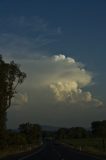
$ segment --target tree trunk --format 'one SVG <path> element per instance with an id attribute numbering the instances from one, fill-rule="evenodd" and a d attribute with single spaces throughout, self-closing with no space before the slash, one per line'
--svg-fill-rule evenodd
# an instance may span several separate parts
<path id="1" fill-rule="evenodd" d="M 5 112 L 0 112 L 0 145 L 5 145 L 6 141 L 6 121 L 7 113 Z"/>

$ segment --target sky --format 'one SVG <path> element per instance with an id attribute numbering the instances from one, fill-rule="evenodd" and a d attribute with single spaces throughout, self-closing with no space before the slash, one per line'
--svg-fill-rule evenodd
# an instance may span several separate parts
<path id="1" fill-rule="evenodd" d="M 29 122 L 34 123 L 38 123 L 42 125 L 48 125 L 65 127 L 80 126 L 88 127 L 92 121 L 101 120 L 105 120 L 106 110 L 106 102 L 105 98 L 106 92 L 106 74 L 105 70 L 106 66 L 106 9 L 106 0 L 63 0 L 59 1 L 41 0 L 1 0 L 0 3 L 0 53 L 7 62 L 13 60 L 20 65 L 20 69 L 26 73 L 27 77 L 22 85 L 17 88 L 18 93 L 12 101 L 12 104 L 7 113 L 8 117 L 7 124 L 9 128 L 16 128 L 21 123 Z"/>

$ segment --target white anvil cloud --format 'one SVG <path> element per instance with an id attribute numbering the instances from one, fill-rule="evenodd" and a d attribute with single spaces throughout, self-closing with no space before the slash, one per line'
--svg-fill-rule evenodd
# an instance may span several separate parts
<path id="1" fill-rule="evenodd" d="M 94 96 L 92 94 L 90 91 L 82 91 L 86 89 L 83 89 L 91 85 L 92 83 L 93 74 L 85 69 L 83 64 L 75 61 L 76 60 L 70 57 L 66 57 L 65 55 L 59 54 L 61 55 L 55 55 L 51 57 L 49 56 L 44 56 L 36 59 L 24 61 L 23 65 L 25 65 L 24 68 L 26 69 L 26 73 L 28 74 L 27 78 L 27 82 L 26 87 L 35 88 L 35 92 L 36 90 L 36 88 L 42 90 L 46 89 L 45 88 L 49 89 L 47 91 L 52 94 L 56 101 L 61 102 L 66 101 L 64 102 L 76 104 L 82 103 L 80 104 L 91 103 L 97 106 L 102 106 L 103 103 Z"/>

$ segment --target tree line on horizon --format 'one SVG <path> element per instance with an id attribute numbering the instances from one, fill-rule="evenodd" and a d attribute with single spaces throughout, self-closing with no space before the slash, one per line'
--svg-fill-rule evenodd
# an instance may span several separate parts
<path id="1" fill-rule="evenodd" d="M 56 133 L 56 139 L 61 139 L 59 140 L 64 139 L 65 139 L 69 138 L 67 139 L 74 138 L 90 138 L 88 137 L 97 138 L 104 138 L 102 139 L 106 138 L 106 120 L 102 120 L 104 121 L 93 121 L 91 124 L 91 128 L 92 129 L 88 130 L 82 127 L 78 127 L 66 128 L 60 128 Z"/>

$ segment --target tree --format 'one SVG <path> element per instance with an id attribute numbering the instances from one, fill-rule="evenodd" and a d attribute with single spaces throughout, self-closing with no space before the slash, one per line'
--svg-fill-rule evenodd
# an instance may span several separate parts
<path id="1" fill-rule="evenodd" d="M 105 151 L 105 145 L 106 131 L 106 120 L 102 120 L 104 121 L 95 121 L 91 123 L 92 132 L 93 136 L 99 137 L 102 138 L 103 151 Z"/>
<path id="2" fill-rule="evenodd" d="M 70 128 L 66 129 L 68 128 L 60 128 L 56 133 L 56 138 L 62 140 L 60 139 L 64 139 L 79 138 L 85 138 L 89 136 L 89 134 L 87 130 L 82 127 L 74 127 Z"/>
<path id="3" fill-rule="evenodd" d="M 41 128 L 38 124 L 24 123 L 25 124 L 20 124 L 19 126 L 19 130 L 22 135 L 23 133 L 26 138 L 28 143 L 29 144 L 37 144 L 41 143 L 42 134 L 41 129 Z"/>
<path id="4" fill-rule="evenodd" d="M 11 105 L 11 101 L 14 96 L 15 96 L 16 92 L 16 88 L 17 88 L 19 84 L 21 84 L 26 76 L 26 74 L 20 70 L 19 66 L 13 61 L 9 62 L 11 63 L 6 62 L 3 60 L 1 55 L 0 54 L 0 138 L 2 138 L 1 136 L 3 135 L 2 133 L 6 128 L 6 118 L 7 110 Z"/>
<path id="5" fill-rule="evenodd" d="M 92 132 L 94 136 L 105 138 L 106 138 L 106 120 L 102 120 L 104 121 L 95 121 L 91 123 Z"/>
<path id="6" fill-rule="evenodd" d="M 86 131 L 87 130 L 82 127 L 73 127 L 69 129 L 68 134 L 68 138 L 86 138 L 88 136 L 88 132 Z"/>

